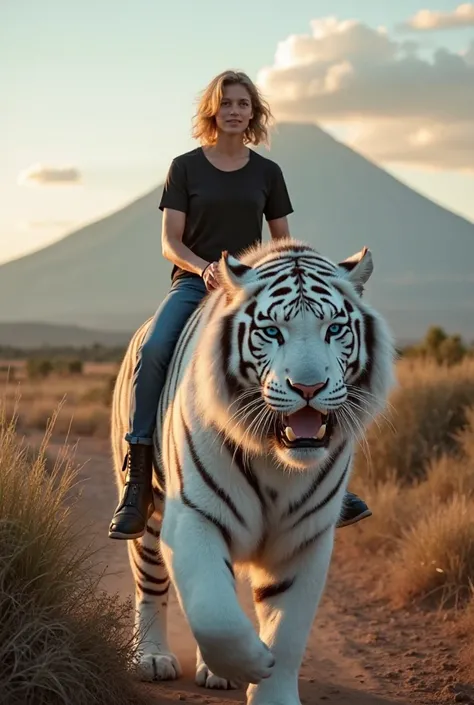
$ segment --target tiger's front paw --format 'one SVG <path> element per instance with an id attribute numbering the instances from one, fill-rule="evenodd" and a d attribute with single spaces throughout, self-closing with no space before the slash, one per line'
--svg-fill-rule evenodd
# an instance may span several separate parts
<path id="1" fill-rule="evenodd" d="M 258 683 L 263 679 L 269 678 L 276 661 L 269 649 L 259 638 L 251 627 L 242 631 L 232 630 L 228 632 L 224 629 L 207 628 L 198 632 L 196 636 L 204 662 L 211 671 L 222 679 L 239 683 Z"/>
<path id="2" fill-rule="evenodd" d="M 140 679 L 144 681 L 156 681 L 175 680 L 181 676 L 181 667 L 177 658 L 171 653 L 155 653 L 149 652 L 140 654 L 137 665 Z"/>
<path id="3" fill-rule="evenodd" d="M 250 684 L 247 690 L 247 696 L 246 705 L 302 705 L 294 682 L 290 682 L 280 679 L 274 682 L 271 678 L 256 685 Z"/>
<path id="4" fill-rule="evenodd" d="M 207 688 L 212 689 L 227 690 L 236 689 L 239 687 L 237 683 L 217 676 L 213 673 L 209 669 L 205 663 L 203 663 L 197 666 L 195 681 L 197 685 Z"/>

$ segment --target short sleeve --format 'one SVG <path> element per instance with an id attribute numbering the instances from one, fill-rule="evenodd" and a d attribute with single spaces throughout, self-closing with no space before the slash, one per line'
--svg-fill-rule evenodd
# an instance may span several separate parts
<path id="1" fill-rule="evenodd" d="M 187 213 L 188 207 L 188 194 L 186 172 L 183 164 L 178 159 L 174 159 L 171 164 L 165 182 L 159 208 L 162 210 L 169 208 Z"/>
<path id="2" fill-rule="evenodd" d="M 264 213 L 266 220 L 269 221 L 284 217 L 292 213 L 293 209 L 281 168 L 274 162 L 272 164 L 271 183 L 270 188 L 265 206 Z"/>

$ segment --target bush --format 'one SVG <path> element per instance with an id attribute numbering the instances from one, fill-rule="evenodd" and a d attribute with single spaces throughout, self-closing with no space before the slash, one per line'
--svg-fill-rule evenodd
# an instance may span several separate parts
<path id="1" fill-rule="evenodd" d="M 29 379 L 46 378 L 53 372 L 54 368 L 53 362 L 51 360 L 42 358 L 44 359 L 28 359 L 26 367 L 27 371 L 27 375 Z"/>
<path id="2" fill-rule="evenodd" d="M 64 375 L 83 375 L 83 362 L 79 359 L 60 359 L 56 360 L 52 363 L 54 371 Z"/>
<path id="3" fill-rule="evenodd" d="M 109 375 L 105 383 L 101 386 L 93 387 L 83 394 L 81 398 L 81 404 L 100 403 L 107 407 L 111 406 L 117 375 Z"/>
<path id="4" fill-rule="evenodd" d="M 427 332 L 423 340 L 419 343 L 404 350 L 403 354 L 408 357 L 415 358 L 420 358 L 435 362 L 440 365 L 452 366 L 462 361 L 465 357 L 469 356 L 472 352 L 464 343 L 460 335 L 447 335 L 445 331 L 440 327 L 436 326 L 432 326 Z"/>
<path id="5" fill-rule="evenodd" d="M 471 593 L 471 581 L 474 574 L 474 523 L 472 519 L 474 512 L 474 503 L 456 495 L 448 504 L 438 504 L 433 502 L 430 510 L 409 528 L 403 535 L 396 566 L 391 570 L 388 579 L 389 592 L 397 603 L 405 604 L 414 598 L 431 598 L 437 602 L 465 600 Z"/>
<path id="6" fill-rule="evenodd" d="M 428 458 L 424 474 L 415 480 L 410 476 L 410 482 L 406 482 L 406 476 L 388 478 L 384 481 L 376 480 L 373 485 L 363 482 L 360 475 L 353 480 L 356 488 L 368 501 L 374 513 L 370 520 L 362 523 L 357 534 L 356 545 L 362 551 L 385 554 L 386 566 L 382 590 L 396 605 L 405 605 L 414 600 L 430 601 L 439 604 L 464 603 L 471 598 L 474 569 L 474 438 L 474 408 L 463 407 L 464 426 L 451 436 L 451 452 L 444 452 L 437 457 L 437 449 L 433 446 L 432 457 Z M 471 611 L 474 616 L 474 603 Z M 471 401 L 474 407 L 474 395 Z"/>
<path id="7" fill-rule="evenodd" d="M 46 447 L 48 436 L 38 454 L 33 460 L 17 439 L 14 420 L 7 424 L 3 415 L 0 424 L 0 701 L 3 705 L 35 704 L 40 705 L 128 705 L 141 702 L 132 676 L 135 653 L 129 634 L 132 607 L 99 589 L 100 578 L 92 563 L 93 548 L 84 544 L 83 536 L 71 520 L 71 510 L 74 502 L 76 470 L 66 452 L 48 473 L 46 469 Z"/>
<path id="8" fill-rule="evenodd" d="M 405 360 L 399 366 L 400 385 L 391 396 L 391 404 L 385 416 L 370 428 L 367 435 L 370 456 L 368 460 L 359 452 L 356 459 L 355 471 L 366 487 L 393 479 L 406 485 L 425 478 L 429 463 L 447 453 L 455 453 L 458 446 L 456 435 L 467 424 L 467 409 L 474 401 L 474 366 L 468 362 L 450 369 L 437 366 L 433 363 L 422 365 Z"/>
<path id="9" fill-rule="evenodd" d="M 364 498 L 373 511 L 373 516 L 367 521 L 361 522 L 358 528 L 357 537 L 357 547 L 361 550 L 372 554 L 376 553 L 387 554 L 392 558 L 398 547 L 402 534 L 410 524 L 417 509 L 417 498 L 414 493 L 403 487 L 396 481 L 392 479 L 381 482 L 372 487 L 364 484 L 356 477 L 352 488 Z"/>

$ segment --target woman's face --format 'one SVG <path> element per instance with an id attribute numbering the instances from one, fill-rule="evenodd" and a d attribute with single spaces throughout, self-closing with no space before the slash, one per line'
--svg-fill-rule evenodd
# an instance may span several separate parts
<path id="1" fill-rule="evenodd" d="M 231 135 L 234 134 L 243 134 L 247 128 L 253 116 L 252 104 L 250 95 L 246 87 L 240 84 L 232 84 L 224 87 L 223 94 L 220 107 L 215 117 L 218 130 L 223 133 Z"/>

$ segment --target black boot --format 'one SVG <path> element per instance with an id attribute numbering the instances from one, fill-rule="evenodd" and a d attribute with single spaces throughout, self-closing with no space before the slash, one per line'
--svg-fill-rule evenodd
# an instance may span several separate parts
<path id="1" fill-rule="evenodd" d="M 126 480 L 122 493 L 121 499 L 116 509 L 109 527 L 109 538 L 120 539 L 135 539 L 144 535 L 147 521 L 154 509 L 152 488 L 153 454 L 153 446 L 140 444 L 129 444 L 129 449 L 125 460 L 124 469 L 127 473 Z"/>
<path id="2" fill-rule="evenodd" d="M 355 494 L 350 492 L 346 492 L 343 503 L 341 515 L 335 528 L 339 528 L 351 525 L 356 523 L 363 519 L 371 516 L 372 512 L 364 501 Z"/>

